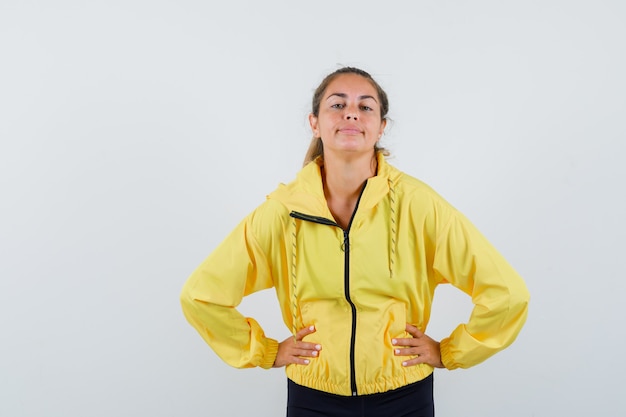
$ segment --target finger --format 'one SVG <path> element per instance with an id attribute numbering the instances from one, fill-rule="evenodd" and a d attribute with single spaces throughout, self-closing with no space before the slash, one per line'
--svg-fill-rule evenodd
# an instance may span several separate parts
<path id="1" fill-rule="evenodd" d="M 292 350 L 291 354 L 295 356 L 312 357 L 317 357 L 319 354 L 320 349 L 321 351 L 321 345 L 312 345 L 312 347 L 310 348 L 305 348 L 299 347 Z"/>
<path id="2" fill-rule="evenodd" d="M 296 340 L 300 341 L 301 340 L 306 336 L 310 334 L 315 332 L 315 327 L 313 326 L 309 326 L 299 330 L 296 334 Z"/>
<path id="3" fill-rule="evenodd" d="M 308 365 L 310 362 L 310 360 L 302 357 L 297 356 L 293 356 L 290 361 L 290 363 L 302 365 Z"/>
<path id="4" fill-rule="evenodd" d="M 436 358 L 429 354 L 425 354 L 423 355 L 418 355 L 407 359 L 402 362 L 402 366 L 412 366 L 420 364 L 427 364 L 433 367 L 443 367 L 440 360 Z"/>
<path id="5" fill-rule="evenodd" d="M 423 363 L 424 363 L 424 361 L 421 357 L 417 356 L 418 357 L 413 357 L 415 358 L 408 359 L 402 362 L 402 366 L 406 367 L 413 366 Z"/>
<path id="6" fill-rule="evenodd" d="M 433 357 L 433 353 L 425 346 L 418 346 L 420 347 L 402 348 L 398 348 L 394 349 L 394 355 L 399 356 L 418 356 L 427 362 Z"/>
<path id="7" fill-rule="evenodd" d="M 292 346 L 296 349 L 298 349 L 308 351 L 320 351 L 322 348 L 320 344 L 305 342 L 298 342 Z"/>
<path id="8" fill-rule="evenodd" d="M 420 341 L 418 339 L 414 338 L 395 338 L 393 339 L 392 340 L 392 344 L 396 346 L 418 346 L 420 345 Z"/>
<path id="9" fill-rule="evenodd" d="M 406 326 L 406 331 L 412 335 L 413 337 L 418 338 L 422 337 L 424 334 L 420 329 L 413 325 L 409 323 L 407 323 Z"/>
<path id="10" fill-rule="evenodd" d="M 399 348 L 394 350 L 394 354 L 399 357 L 404 356 L 402 364 L 404 366 L 412 366 L 418 364 L 424 363 L 428 363 L 429 353 L 420 348 Z"/>
<path id="11" fill-rule="evenodd" d="M 427 364 L 431 366 L 440 368 L 444 366 L 441 361 L 440 355 L 438 351 L 434 351 L 426 345 L 414 348 L 402 348 L 394 349 L 394 354 L 397 356 L 410 356 L 404 359 L 402 363 L 403 366 L 413 366 L 419 364 Z"/>
<path id="12" fill-rule="evenodd" d="M 419 354 L 418 348 L 413 347 L 415 348 L 398 348 L 394 349 L 394 354 L 397 356 L 414 356 Z"/>

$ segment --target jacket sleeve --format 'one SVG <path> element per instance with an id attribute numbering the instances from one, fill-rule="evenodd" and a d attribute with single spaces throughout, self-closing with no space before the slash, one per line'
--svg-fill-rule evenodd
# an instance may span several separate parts
<path id="1" fill-rule="evenodd" d="M 255 218 L 253 213 L 238 225 L 230 234 L 204 261 L 190 276 L 183 287 L 180 298 L 185 317 L 221 359 L 233 367 L 242 368 L 254 367 L 271 368 L 275 360 L 278 349 L 278 342 L 265 336 L 263 330 L 254 319 L 244 317 L 236 308 L 244 296 L 273 286 L 271 274 L 266 257 L 253 232 Z"/>
<path id="2" fill-rule="evenodd" d="M 461 214 L 452 208 L 449 217 L 438 233 L 434 259 L 433 268 L 440 281 L 449 282 L 471 296 L 474 307 L 468 322 L 460 325 L 446 338 L 442 339 L 440 346 L 443 365 L 448 369 L 467 368 L 477 364 L 510 345 L 516 338 L 526 320 L 529 300 L 529 293 L 523 280 L 508 263 L 475 227 Z"/>

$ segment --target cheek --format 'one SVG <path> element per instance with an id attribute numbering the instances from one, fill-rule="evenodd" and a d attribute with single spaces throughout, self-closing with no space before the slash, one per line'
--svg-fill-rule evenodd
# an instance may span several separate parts
<path id="1" fill-rule="evenodd" d="M 385 127 L 381 124 L 379 119 L 375 119 L 377 120 L 371 120 L 368 124 L 368 130 L 369 130 L 377 135 L 381 134 Z"/>
<path id="2" fill-rule="evenodd" d="M 317 124 L 318 130 L 320 132 L 333 130 L 333 127 L 342 119 L 332 115 L 328 115 L 324 117 L 319 119 Z"/>

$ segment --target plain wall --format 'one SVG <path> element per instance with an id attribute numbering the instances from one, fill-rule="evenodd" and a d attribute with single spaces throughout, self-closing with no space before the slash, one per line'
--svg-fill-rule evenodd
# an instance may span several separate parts
<path id="1" fill-rule="evenodd" d="M 185 321 L 177 298 L 187 276 L 245 215 L 281 182 L 289 182 L 298 170 L 310 138 L 307 119 L 312 91 L 326 74 L 343 65 L 356 65 L 372 73 L 390 94 L 392 122 L 384 138 L 398 168 L 427 182 L 471 219 L 525 278 L 532 295 L 528 323 L 513 346 L 472 370 L 435 371 L 437 416 L 616 416 L 625 413 L 623 334 L 625 279 L 621 264 L 625 254 L 626 24 L 626 3 L 619 1 L 302 1 L 9 1 L 0 1 L 0 416 L 19 416 L 284 416 L 287 385 L 283 370 L 238 370 L 225 366 Z M 451 287 L 440 287 L 428 333 L 440 340 L 467 318 L 472 305 L 467 297 Z M 246 298 L 240 309 L 258 319 L 269 336 L 282 340 L 290 334 L 280 320 L 273 290 Z"/>

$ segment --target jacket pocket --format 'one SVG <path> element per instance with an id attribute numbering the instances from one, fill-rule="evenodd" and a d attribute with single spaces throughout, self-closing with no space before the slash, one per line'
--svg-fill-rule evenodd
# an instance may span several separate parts
<path id="1" fill-rule="evenodd" d="M 403 358 L 395 355 L 393 350 L 397 347 L 392 344 L 392 339 L 410 337 L 406 330 L 406 322 L 407 314 L 405 304 L 397 300 L 387 299 L 374 308 L 360 311 L 359 315 L 356 340 L 357 372 L 357 379 L 359 383 L 371 384 L 375 381 L 394 379 L 404 373 L 402 365 Z"/>

